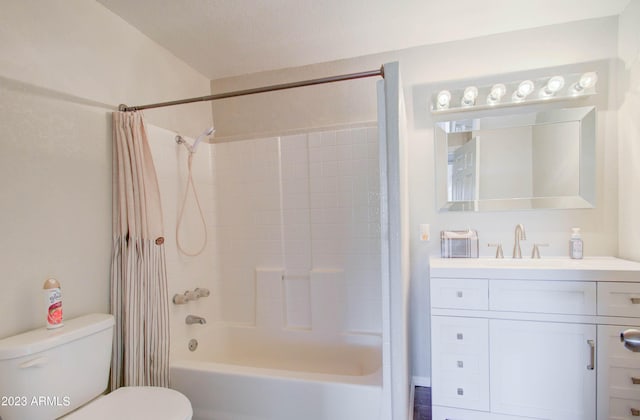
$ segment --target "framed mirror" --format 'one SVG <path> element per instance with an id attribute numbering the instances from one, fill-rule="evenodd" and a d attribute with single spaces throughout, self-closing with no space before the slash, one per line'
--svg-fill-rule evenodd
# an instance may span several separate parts
<path id="1" fill-rule="evenodd" d="M 487 211 L 527 209 L 591 208 L 595 206 L 595 107 L 581 107 L 549 110 L 518 114 L 437 122 L 435 129 L 436 189 L 438 207 L 442 211 Z"/>

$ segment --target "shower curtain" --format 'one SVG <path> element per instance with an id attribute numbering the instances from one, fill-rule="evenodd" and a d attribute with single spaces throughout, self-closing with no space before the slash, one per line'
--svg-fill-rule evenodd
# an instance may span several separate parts
<path id="1" fill-rule="evenodd" d="M 111 277 L 111 310 L 115 318 L 111 376 L 111 390 L 124 386 L 168 386 L 169 368 L 169 331 L 167 285 L 162 215 L 159 188 L 142 115 L 138 112 L 113 112 L 113 233 Z"/>

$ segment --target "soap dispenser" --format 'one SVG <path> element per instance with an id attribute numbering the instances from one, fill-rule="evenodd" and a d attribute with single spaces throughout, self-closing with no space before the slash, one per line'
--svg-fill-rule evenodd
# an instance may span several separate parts
<path id="1" fill-rule="evenodd" d="M 571 237 L 569 243 L 569 254 L 570 258 L 575 259 L 583 259 L 583 241 L 581 237 L 580 228 L 576 227 L 573 227 Z"/>

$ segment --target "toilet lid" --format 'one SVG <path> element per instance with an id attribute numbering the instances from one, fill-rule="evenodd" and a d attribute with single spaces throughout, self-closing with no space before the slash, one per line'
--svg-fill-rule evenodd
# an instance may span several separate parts
<path id="1" fill-rule="evenodd" d="M 190 402 L 183 394 L 171 389 L 159 387 L 122 387 L 101 398 L 85 406 L 68 416 L 64 417 L 65 420 L 137 420 L 141 419 L 168 420 L 191 420 L 193 413 Z"/>

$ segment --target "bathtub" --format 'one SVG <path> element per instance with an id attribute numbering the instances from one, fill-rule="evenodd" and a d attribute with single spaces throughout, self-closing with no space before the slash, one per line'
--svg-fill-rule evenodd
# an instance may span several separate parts
<path id="1" fill-rule="evenodd" d="M 185 394 L 193 404 L 194 420 L 373 420 L 381 419 L 382 401 L 381 352 L 379 343 L 328 344 L 303 342 L 293 340 L 243 339 L 225 339 L 225 344 L 214 349 L 199 349 L 185 357 L 171 362 L 170 371 L 171 387 Z"/>

